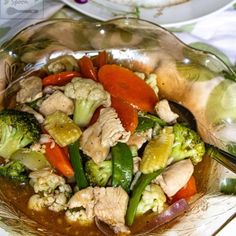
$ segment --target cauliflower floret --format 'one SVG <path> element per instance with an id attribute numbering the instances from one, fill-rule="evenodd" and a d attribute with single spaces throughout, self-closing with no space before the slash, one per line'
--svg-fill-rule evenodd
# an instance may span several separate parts
<path id="1" fill-rule="evenodd" d="M 151 210 L 154 212 L 161 213 L 164 209 L 165 207 L 166 197 L 160 186 L 159 186 L 155 184 L 149 184 L 145 189 L 143 193 L 137 209 L 137 213 L 135 213 L 139 215 L 143 214 L 148 211 Z"/>
<path id="2" fill-rule="evenodd" d="M 30 178 L 30 183 L 32 186 L 36 194 L 32 196 L 29 200 L 28 205 L 29 208 L 38 211 L 42 210 L 44 207 L 48 207 L 48 209 L 53 211 L 58 212 L 67 208 L 67 204 L 68 200 L 71 195 L 72 191 L 70 185 L 66 184 L 64 178 L 55 174 L 52 169 L 47 168 L 37 171 L 31 172 L 29 176 Z"/>
<path id="3" fill-rule="evenodd" d="M 52 192 L 58 187 L 65 184 L 65 179 L 62 177 L 53 173 L 53 169 L 48 168 L 44 168 L 44 169 L 37 171 L 32 172 L 29 174 L 30 182 L 31 185 L 34 189 L 35 193 L 41 192 L 43 192 L 41 191 L 50 193 Z"/>
<path id="4" fill-rule="evenodd" d="M 48 206 L 48 209 L 53 211 L 58 212 L 66 209 L 67 207 L 66 203 L 67 205 L 68 198 L 67 194 L 60 192 L 55 192 L 55 194 L 51 196 L 50 195 L 51 199 L 50 202 L 48 198 L 47 199 L 48 203 L 46 203 L 46 206 Z"/>
<path id="5" fill-rule="evenodd" d="M 41 198 L 39 194 L 35 194 L 31 196 L 28 202 L 28 206 L 30 210 L 31 209 L 37 211 L 42 211 L 45 206 L 43 198 Z"/>
<path id="6" fill-rule="evenodd" d="M 177 113 L 172 112 L 168 102 L 166 99 L 164 99 L 160 101 L 156 104 L 155 109 L 156 112 L 159 117 L 168 123 L 175 123 L 177 118 L 179 117 Z"/>
<path id="7" fill-rule="evenodd" d="M 80 126 L 80 127 L 84 127 L 89 124 L 90 121 L 93 115 L 93 114 L 98 107 L 102 105 L 105 107 L 109 107 L 111 105 L 111 101 L 109 93 L 105 91 L 102 85 L 90 79 L 86 79 L 77 77 L 72 79 L 72 81 L 65 86 L 65 90 L 64 92 L 66 96 L 75 100 L 75 107 L 73 116 L 74 120 L 74 122 Z"/>
<path id="8" fill-rule="evenodd" d="M 67 208 L 68 194 L 57 191 L 54 192 L 56 193 L 48 194 L 44 193 L 43 195 L 37 194 L 32 195 L 29 200 L 28 205 L 29 208 L 36 211 L 41 211 L 44 209 L 42 208 L 48 207 L 48 209 L 54 211 L 54 212 L 58 212 L 66 209 Z"/>
<path id="9" fill-rule="evenodd" d="M 127 142 L 130 136 L 130 132 L 125 131 L 124 127 L 123 127 L 119 118 L 116 112 L 113 108 L 104 108 L 100 110 L 100 115 L 97 121 L 92 125 L 87 128 L 83 133 L 80 140 L 81 148 L 85 154 L 92 158 L 95 163 L 99 163 L 105 160 L 109 153 L 110 147 L 114 146 L 118 142 Z"/>

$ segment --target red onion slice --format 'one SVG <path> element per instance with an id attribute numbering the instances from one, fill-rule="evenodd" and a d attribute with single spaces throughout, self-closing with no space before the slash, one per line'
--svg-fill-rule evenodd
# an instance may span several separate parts
<path id="1" fill-rule="evenodd" d="M 133 233 L 130 235 L 141 236 L 148 234 L 152 231 L 176 218 L 185 212 L 189 209 L 189 205 L 185 199 L 180 199 L 168 207 L 168 209 L 159 214 L 154 216 L 147 221 L 145 226 L 141 229 L 141 231 Z M 115 235 L 114 231 L 105 223 L 101 221 L 96 217 L 95 218 L 95 222 L 97 227 L 103 234 L 107 236 L 111 236 Z"/>
<path id="2" fill-rule="evenodd" d="M 142 236 L 147 234 L 156 229 L 162 225 L 167 223 L 171 221 L 179 216 L 185 212 L 189 209 L 189 205 L 185 199 L 180 199 L 168 207 L 168 209 L 157 215 L 152 217 L 141 230 L 137 233 L 135 233 L 135 236 Z"/>
<path id="3" fill-rule="evenodd" d="M 114 231 L 105 223 L 101 221 L 96 217 L 95 218 L 95 223 L 98 229 L 106 236 L 111 236 L 115 235 Z"/>

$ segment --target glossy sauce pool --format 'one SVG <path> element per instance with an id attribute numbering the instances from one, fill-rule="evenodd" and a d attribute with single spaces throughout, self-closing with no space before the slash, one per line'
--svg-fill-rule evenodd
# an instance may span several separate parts
<path id="1" fill-rule="evenodd" d="M 37 222 L 37 226 L 33 228 L 42 229 L 47 232 L 39 231 L 39 233 L 34 235 L 61 236 L 74 236 L 78 235 L 87 236 L 96 236 L 103 235 L 102 232 L 101 234 L 94 223 L 88 226 L 83 226 L 77 223 L 72 224 L 67 221 L 66 220 L 64 212 L 57 213 L 50 211 L 46 209 L 42 212 L 31 211 L 28 207 L 28 201 L 30 196 L 34 194 L 32 187 L 28 184 L 20 184 L 2 177 L 0 177 L 0 198 L 10 206 L 14 206 L 13 207 L 19 217 L 23 215 L 27 216 L 30 219 Z M 197 183 L 198 192 L 203 194 L 206 190 L 206 182 L 208 179 L 211 163 L 211 159 L 207 155 L 204 159 L 204 161 L 198 164 L 195 169 L 195 175 Z M 135 221 L 133 227 L 132 225 L 131 230 L 137 228 L 142 228 L 146 221 L 144 217 L 140 217 Z M 158 232 L 164 232 L 176 222 L 174 221 L 165 225 L 164 227 L 158 228 Z"/>
<path id="2" fill-rule="evenodd" d="M 46 235 L 55 236 L 60 235 L 73 236 L 80 235 L 97 236 L 102 235 L 98 230 L 94 224 L 85 227 L 75 223 L 71 225 L 65 218 L 64 212 L 57 213 L 45 209 L 43 212 L 38 212 L 30 210 L 27 205 L 29 200 L 30 196 L 34 194 L 32 187 L 28 184 L 23 184 L 19 185 L 19 183 L 12 181 L 6 179 L 0 176 L 0 189 L 4 198 L 5 202 L 16 209 L 20 211 L 19 216 L 23 214 L 29 218 L 35 221 L 39 224 L 37 227 L 40 228 L 40 224 L 44 228 L 46 228 L 49 232 L 45 234 L 40 232 L 39 235 Z"/>

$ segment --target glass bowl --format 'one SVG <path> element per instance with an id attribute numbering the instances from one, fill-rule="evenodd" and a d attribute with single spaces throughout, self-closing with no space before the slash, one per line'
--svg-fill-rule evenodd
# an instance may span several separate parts
<path id="1" fill-rule="evenodd" d="M 2 45 L 0 51 L 0 66 L 1 70 L 0 79 L 0 103 L 2 108 L 7 104 L 8 98 L 16 93 L 19 88 L 18 83 L 23 77 L 33 73 L 43 67 L 49 60 L 65 54 L 74 55 L 77 59 L 86 54 L 92 56 L 103 50 L 108 51 L 109 63 L 117 63 L 136 71 L 147 73 L 156 73 L 161 97 L 179 104 L 188 109 L 193 114 L 199 133 L 206 143 L 221 149 L 230 154 L 235 154 L 236 113 L 232 110 L 236 108 L 236 101 L 232 96 L 236 93 L 235 74 L 218 58 L 212 54 L 194 49 L 186 45 L 165 29 L 157 25 L 142 20 L 122 18 L 105 22 L 82 22 L 70 20 L 54 20 L 42 22 L 31 26 L 23 30 L 10 40 Z M 153 235 L 212 235 L 236 212 L 236 197 L 223 195 L 219 191 L 219 184 L 222 178 L 235 175 L 220 165 L 207 155 L 202 163 L 197 166 L 195 174 L 197 178 L 198 194 L 191 202 L 191 209 L 184 215 L 158 229 Z M 63 232 L 52 231 L 46 228 L 43 222 L 16 207 L 17 197 L 12 200 L 4 191 L 4 187 L 0 185 L 0 207 L 1 227 L 14 234 L 23 235 L 63 235 Z M 230 169 L 235 170 L 234 162 L 223 161 Z"/>

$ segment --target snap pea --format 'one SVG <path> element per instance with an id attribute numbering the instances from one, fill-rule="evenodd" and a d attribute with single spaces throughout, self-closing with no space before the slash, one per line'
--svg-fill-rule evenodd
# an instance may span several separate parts
<path id="1" fill-rule="evenodd" d="M 133 223 L 138 205 L 141 198 L 143 192 L 148 184 L 159 175 L 162 173 L 163 169 L 160 169 L 156 171 L 149 174 L 142 174 L 135 185 L 131 194 L 126 215 L 126 221 L 127 225 L 131 226 Z"/>
<path id="2" fill-rule="evenodd" d="M 82 158 L 80 152 L 79 145 L 78 141 L 74 143 L 68 145 L 68 149 L 71 163 L 74 170 L 75 179 L 77 186 L 81 189 L 88 187 L 88 185 L 89 185 L 85 175 L 84 168 L 83 170 Z"/>
<path id="3" fill-rule="evenodd" d="M 112 156 L 112 186 L 120 186 L 129 193 L 129 188 L 132 180 L 133 174 L 133 159 L 132 154 L 127 144 L 118 142 L 111 150 Z"/>

